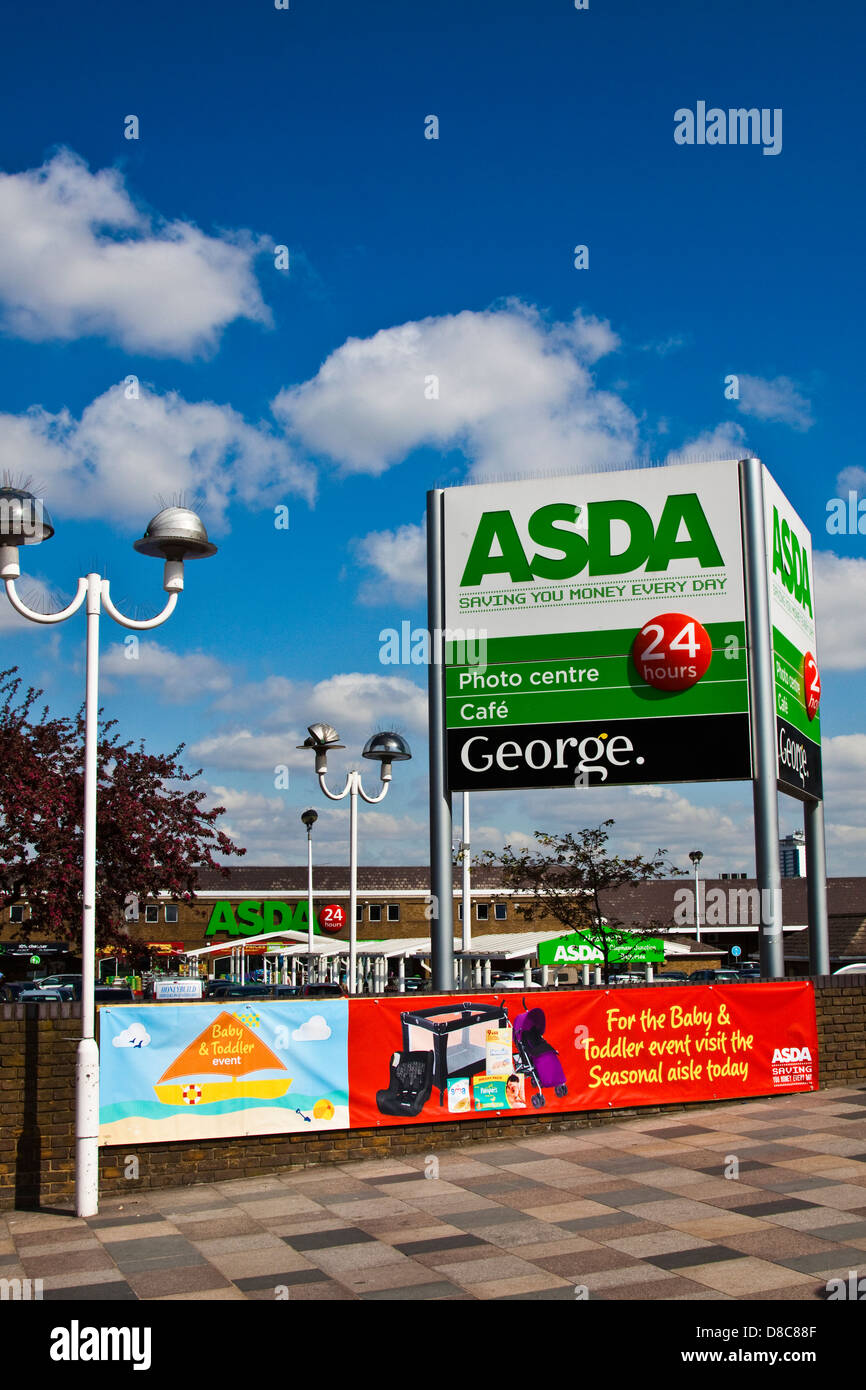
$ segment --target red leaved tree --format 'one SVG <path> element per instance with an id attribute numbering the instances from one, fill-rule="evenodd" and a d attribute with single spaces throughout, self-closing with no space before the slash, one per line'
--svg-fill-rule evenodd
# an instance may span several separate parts
<path id="1" fill-rule="evenodd" d="M 42 692 L 29 687 L 24 693 L 15 667 L 0 672 L 0 909 L 25 900 L 31 912 L 24 933 L 35 927 L 80 946 L 82 903 L 84 767 L 84 710 L 72 718 L 51 718 L 47 708 L 37 709 Z M 188 902 L 194 895 L 200 868 L 221 868 L 214 857 L 245 854 L 216 825 L 225 808 L 204 809 L 205 792 L 188 787 L 201 772 L 187 773 L 178 762 L 183 743 L 168 754 L 150 754 L 142 744 L 124 743 L 113 730 L 117 721 L 100 720 L 98 747 L 96 921 L 97 946 L 125 944 L 125 906 L 128 894 L 143 899 L 165 892 Z"/>

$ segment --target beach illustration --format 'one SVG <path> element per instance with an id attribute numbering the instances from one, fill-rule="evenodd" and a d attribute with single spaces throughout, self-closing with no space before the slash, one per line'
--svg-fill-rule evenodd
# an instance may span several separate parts
<path id="1" fill-rule="evenodd" d="M 203 1003 L 108 1006 L 100 1010 L 100 1145 L 107 1145 L 348 1128 L 348 1001 L 319 999 L 314 1001 L 258 1002 L 233 1006 Z"/>
<path id="2" fill-rule="evenodd" d="M 153 1089 L 163 1104 L 180 1105 L 208 1104 L 218 1101 L 246 1098 L 277 1099 L 285 1095 L 292 1084 L 286 1066 L 240 1017 L 222 1011 L 214 1021 L 206 1026 L 166 1069 Z M 265 1077 L 261 1073 L 279 1071 L 283 1076 Z"/>

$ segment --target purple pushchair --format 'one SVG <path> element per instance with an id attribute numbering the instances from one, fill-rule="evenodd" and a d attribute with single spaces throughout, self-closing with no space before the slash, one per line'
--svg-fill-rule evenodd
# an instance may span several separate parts
<path id="1" fill-rule="evenodd" d="M 515 1072 L 519 1075 L 529 1076 L 535 1088 L 531 1098 L 532 1107 L 541 1108 L 546 1104 L 542 1089 L 552 1087 L 557 1098 L 567 1095 L 566 1078 L 557 1051 L 543 1036 L 546 1025 L 545 1013 L 538 1007 L 526 1010 L 526 1002 L 524 998 L 524 1012 L 516 1017 L 513 1024 L 513 1038 L 516 1051 L 515 1060 Z"/>

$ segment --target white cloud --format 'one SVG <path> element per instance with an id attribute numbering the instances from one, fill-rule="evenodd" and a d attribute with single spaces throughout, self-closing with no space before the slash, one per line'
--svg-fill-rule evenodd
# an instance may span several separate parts
<path id="1" fill-rule="evenodd" d="M 418 447 L 461 448 L 470 460 L 474 479 L 495 475 L 582 471 L 634 451 L 636 418 L 615 394 L 598 390 L 587 366 L 619 344 L 608 323 L 576 314 L 570 323 L 548 325 L 533 308 L 512 301 L 505 308 L 425 319 L 380 331 L 368 339 L 350 339 L 327 358 L 314 379 L 281 392 L 272 405 L 275 414 L 310 450 L 330 456 L 347 472 L 379 475 Z M 430 376 L 438 377 L 439 399 L 426 399 L 425 385 Z"/>
<path id="2" fill-rule="evenodd" d="M 242 728 L 205 737 L 190 746 L 190 755 L 206 767 L 246 771 L 268 771 L 272 774 L 275 767 L 282 766 L 298 768 L 306 767 L 313 761 L 307 749 L 301 752 L 295 750 L 305 735 L 296 732 L 284 733 L 260 734 L 249 728 Z"/>
<path id="3" fill-rule="evenodd" d="M 301 1042 L 327 1040 L 331 1035 L 331 1030 L 324 1016 L 315 1013 L 292 1032 L 292 1040 Z"/>
<path id="4" fill-rule="evenodd" d="M 745 440 L 745 433 L 741 425 L 735 422 L 725 422 L 712 429 L 707 429 L 668 454 L 663 462 L 670 464 L 692 460 L 697 461 L 709 461 L 720 459 L 742 458 L 746 455 Z"/>
<path id="5" fill-rule="evenodd" d="M 218 525 L 223 524 L 233 496 L 247 505 L 259 507 L 281 501 L 287 489 L 312 498 L 314 487 L 312 471 L 297 462 L 288 443 L 264 426 L 252 427 L 233 408 L 209 402 L 188 402 L 173 391 L 161 396 L 142 387 L 138 398 L 127 399 L 123 385 L 116 385 L 94 400 L 77 420 L 66 410 L 53 414 L 37 406 L 22 415 L 0 414 L 0 456 L 15 460 L 17 470 L 40 479 L 51 512 L 68 517 L 97 517 L 141 525 L 157 508 L 156 495 L 170 496 L 180 491 L 200 500 L 202 511 Z"/>
<path id="6" fill-rule="evenodd" d="M 144 1025 L 140 1022 L 133 1022 L 125 1031 L 115 1036 L 112 1040 L 113 1046 L 119 1048 L 139 1048 L 149 1045 L 151 1038 Z"/>
<path id="7" fill-rule="evenodd" d="M 799 431 L 807 431 L 814 422 L 811 412 L 811 403 L 800 391 L 796 384 L 787 377 L 780 376 L 771 380 L 753 376 L 740 374 L 738 378 L 739 396 L 739 411 L 765 422 L 786 424 Z"/>
<path id="8" fill-rule="evenodd" d="M 866 469 L 860 466 L 852 465 L 841 471 L 837 477 L 836 486 L 840 495 L 845 498 L 846 504 L 848 500 L 847 494 L 849 490 L 866 490 Z"/>
<path id="9" fill-rule="evenodd" d="M 366 730 L 365 739 L 377 728 L 387 727 L 427 729 L 427 691 L 404 677 L 358 673 L 335 675 L 314 685 L 309 707 L 321 712 L 317 717 L 324 717 L 338 728 L 349 731 Z"/>
<path id="10" fill-rule="evenodd" d="M 426 595 L 426 525 L 405 524 L 394 531 L 373 532 L 353 543 L 355 554 L 359 562 L 375 571 L 377 577 L 364 580 L 358 589 L 358 599 L 362 604 L 376 605 L 398 599 L 407 606 L 416 603 Z"/>
<path id="11" fill-rule="evenodd" d="M 813 557 L 816 625 L 818 650 L 816 654 L 820 670 L 854 670 L 866 667 L 866 560 L 840 557 L 831 552 L 815 551 Z"/>
<path id="12" fill-rule="evenodd" d="M 209 694 L 225 691 L 232 684 L 230 672 L 221 661 L 201 651 L 175 652 L 144 634 L 136 636 L 136 644 L 117 643 L 111 646 L 101 658 L 100 669 L 102 675 L 119 679 L 139 679 L 158 687 L 157 694 L 167 703 L 188 703 Z"/>
<path id="13" fill-rule="evenodd" d="M 262 300 L 251 266 L 264 243 L 245 232 L 211 238 L 187 221 L 161 221 L 135 207 L 118 170 L 105 169 L 92 174 L 83 160 L 63 149 L 37 169 L 0 176 L 0 303 L 4 328 L 17 336 L 37 341 L 101 335 L 129 350 L 185 357 L 215 346 L 223 329 L 238 317 L 269 324 L 271 315 Z"/>

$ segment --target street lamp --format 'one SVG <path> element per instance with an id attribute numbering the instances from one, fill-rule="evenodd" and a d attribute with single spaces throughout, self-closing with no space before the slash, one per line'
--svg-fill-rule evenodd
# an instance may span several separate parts
<path id="1" fill-rule="evenodd" d="M 308 972 L 308 980 L 312 972 L 312 959 L 314 951 L 313 883 L 312 836 L 312 828 L 318 818 L 318 813 L 311 808 L 304 811 L 301 815 L 301 820 L 307 830 L 308 852 L 308 949 L 309 953 Z"/>
<path id="2" fill-rule="evenodd" d="M 689 857 L 694 866 L 695 876 L 695 910 L 696 932 L 696 941 L 700 943 L 701 915 L 700 917 L 699 866 L 704 854 L 699 850 L 694 850 L 689 853 Z"/>
<path id="3" fill-rule="evenodd" d="M 387 794 L 392 777 L 391 764 L 395 761 L 410 760 L 412 755 L 406 740 L 395 731 L 386 731 L 375 734 L 366 742 L 362 756 L 381 763 L 382 791 L 376 796 L 370 796 L 363 790 L 360 770 L 349 770 L 344 790 L 339 793 L 330 792 L 325 783 L 328 751 L 342 748 L 337 731 L 330 725 L 320 723 L 308 726 L 309 737 L 299 747 L 312 749 L 315 754 L 315 768 L 322 791 L 330 800 L 341 800 L 348 794 L 350 798 L 350 899 L 349 903 L 350 935 L 349 993 L 354 995 L 357 991 L 357 805 L 359 796 L 370 805 L 381 802 Z"/>
<path id="4" fill-rule="evenodd" d="M 0 488 L 0 571 L 11 606 L 23 617 L 40 624 L 55 624 L 70 618 L 84 604 L 87 618 L 86 649 L 82 961 L 82 1030 L 76 1058 L 76 1210 L 79 1217 L 92 1217 L 98 1210 L 99 1053 L 95 1038 L 96 808 L 97 782 L 99 620 L 103 608 L 114 621 L 127 629 L 144 630 L 158 627 L 172 615 L 184 585 L 184 560 L 208 557 L 216 552 L 199 517 L 187 508 L 174 506 L 163 509 L 150 522 L 143 537 L 133 544 L 137 552 L 164 560 L 163 588 L 169 597 L 161 613 L 150 620 L 135 620 L 122 615 L 111 600 L 108 581 L 94 572 L 79 578 L 75 599 L 61 611 L 43 614 L 30 609 L 18 595 L 15 582 L 20 576 L 18 547 L 50 539 L 55 531 L 40 499 L 23 489 L 5 485 Z"/>

